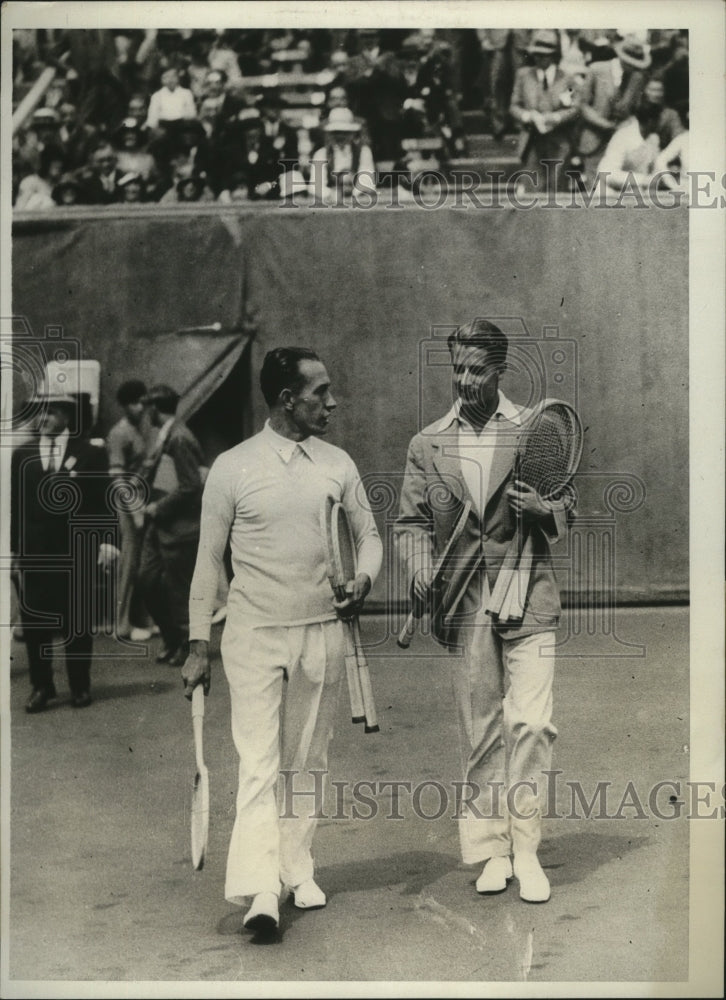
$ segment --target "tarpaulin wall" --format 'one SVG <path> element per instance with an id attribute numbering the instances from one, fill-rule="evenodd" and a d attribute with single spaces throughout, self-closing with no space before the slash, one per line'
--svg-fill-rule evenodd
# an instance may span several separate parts
<path id="1" fill-rule="evenodd" d="M 621 598 L 639 600 L 684 598 L 688 585 L 688 211 L 618 208 L 509 210 L 409 209 L 288 209 L 147 213 L 118 217 L 102 212 L 15 222 L 13 243 L 14 313 L 25 315 L 37 336 L 47 324 L 63 325 L 67 335 L 81 339 L 85 356 L 99 358 L 103 372 L 101 410 L 107 426 L 116 415 L 112 403 L 116 385 L 131 376 L 186 385 L 206 359 L 229 348 L 229 330 L 256 329 L 252 350 L 253 386 L 265 350 L 281 344 L 314 345 L 328 365 L 339 407 L 329 439 L 346 447 L 371 485 L 380 480 L 378 518 L 383 528 L 395 498 L 409 438 L 423 424 L 444 413 L 452 401 L 444 346 L 447 327 L 480 315 L 498 319 L 511 336 L 512 369 L 502 386 L 517 401 L 556 395 L 576 402 L 588 429 L 579 485 L 581 522 L 613 526 L 617 591 Z M 179 330 L 217 324 L 223 329 L 194 334 L 194 349 L 181 350 Z M 251 429 L 260 427 L 265 415 L 262 398 L 253 391 Z M 575 592 L 585 584 L 576 574 L 568 584 Z"/>

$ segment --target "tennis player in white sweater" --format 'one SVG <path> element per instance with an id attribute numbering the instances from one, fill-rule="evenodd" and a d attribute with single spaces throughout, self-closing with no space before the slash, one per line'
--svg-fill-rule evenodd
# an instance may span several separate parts
<path id="1" fill-rule="evenodd" d="M 220 652 L 231 695 L 233 739 L 240 759 L 236 817 L 227 862 L 225 899 L 243 905 L 252 898 L 243 923 L 258 933 L 275 933 L 279 923 L 278 901 L 283 885 L 292 890 L 296 907 L 310 909 L 325 906 L 326 896 L 314 880 L 312 842 L 315 829 L 314 800 L 300 792 L 316 790 L 314 771 L 327 771 L 327 755 L 344 668 L 344 637 L 340 618 L 359 612 L 382 564 L 382 544 L 355 465 L 346 452 L 322 440 L 336 405 L 325 365 L 307 348 L 278 348 L 266 354 L 259 381 L 271 414 L 262 431 L 218 457 L 211 469 L 204 490 L 199 548 L 190 595 L 190 654 L 182 670 L 186 697 L 201 682 L 208 693 L 211 675 L 208 646 L 218 578 L 226 546 L 230 541 L 233 573 Z M 341 502 L 347 511 L 357 548 L 358 570 L 346 600 L 335 603 L 326 572 L 325 546 L 319 512 L 327 495 Z M 293 772 L 295 802 L 280 815 L 275 789 L 280 770 Z"/>

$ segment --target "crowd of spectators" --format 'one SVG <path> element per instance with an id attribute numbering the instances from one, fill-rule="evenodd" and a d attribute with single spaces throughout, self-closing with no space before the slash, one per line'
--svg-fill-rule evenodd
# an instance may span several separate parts
<path id="1" fill-rule="evenodd" d="M 276 200 L 302 189 L 324 197 L 335 189 L 347 191 L 360 172 L 408 178 L 415 172 L 448 168 L 470 154 L 464 112 L 479 111 L 482 129 L 498 139 L 518 131 L 522 164 L 530 167 L 555 157 L 581 180 L 591 178 L 604 158 L 616 179 L 633 172 L 642 182 L 658 167 L 673 166 L 675 184 L 687 161 L 688 81 L 688 32 L 445 30 L 98 30 L 14 32 L 15 105 L 45 66 L 55 66 L 55 77 L 41 103 L 13 135 L 13 200 L 16 209 L 43 210 L 59 205 L 123 203 Z"/>

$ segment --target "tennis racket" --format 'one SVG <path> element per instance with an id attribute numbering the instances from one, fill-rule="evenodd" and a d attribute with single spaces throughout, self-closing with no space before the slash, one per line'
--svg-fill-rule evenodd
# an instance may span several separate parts
<path id="1" fill-rule="evenodd" d="M 573 407 L 561 400 L 545 399 L 535 409 L 526 424 L 518 444 L 514 465 L 514 478 L 535 489 L 545 501 L 558 500 L 580 466 L 583 444 L 583 431 L 580 419 Z M 486 610 L 488 614 L 501 623 L 520 621 L 523 616 L 533 557 L 533 544 L 529 530 L 522 524 L 522 516 L 517 515 L 514 535 L 506 553 Z"/>
<path id="2" fill-rule="evenodd" d="M 448 562 L 450 554 L 457 540 L 462 534 L 472 508 L 471 500 L 467 500 L 442 553 L 435 562 L 431 583 L 432 591 L 439 582 Z M 419 609 L 415 602 L 397 638 L 397 643 L 400 648 L 407 649 L 415 630 L 415 622 L 423 616 L 423 607 Z"/>
<path id="3" fill-rule="evenodd" d="M 198 871 L 203 868 L 207 847 L 209 819 L 209 778 L 203 755 L 203 725 L 205 708 L 203 687 L 200 683 L 194 688 L 191 705 L 196 762 L 196 771 L 193 784 L 191 812 L 191 849 L 193 870 Z"/>
<path id="4" fill-rule="evenodd" d="M 357 571 L 357 553 L 347 514 L 342 504 L 327 496 L 321 512 L 325 522 L 323 535 L 327 546 L 327 570 L 333 593 L 339 602 L 347 597 L 346 585 L 355 578 Z M 352 722 L 364 722 L 365 732 L 379 732 L 368 664 L 362 647 L 358 620 L 356 616 L 343 621 L 346 646 L 345 660 L 351 706 Z"/>

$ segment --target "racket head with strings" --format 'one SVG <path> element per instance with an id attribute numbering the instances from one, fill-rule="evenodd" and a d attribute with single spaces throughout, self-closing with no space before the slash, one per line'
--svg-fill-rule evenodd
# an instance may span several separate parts
<path id="1" fill-rule="evenodd" d="M 191 812 L 191 853 L 193 870 L 198 871 L 203 868 L 207 850 L 209 822 L 209 779 L 208 770 L 203 760 L 202 741 L 202 731 L 204 711 L 204 693 L 201 683 L 194 690 L 192 698 L 192 716 L 194 728 L 197 767 L 193 782 Z"/>
<path id="2" fill-rule="evenodd" d="M 559 498 L 578 470 L 583 448 L 583 430 L 579 416 L 571 405 L 558 399 L 545 399 L 536 406 L 526 423 L 518 445 L 514 469 L 514 477 L 535 489 L 544 500 L 555 500 Z"/>
<path id="3" fill-rule="evenodd" d="M 340 502 L 335 502 L 332 508 L 330 516 L 333 559 L 333 573 L 336 585 L 344 597 L 346 584 L 355 578 L 357 571 L 357 553 L 350 524 L 346 510 Z"/>

